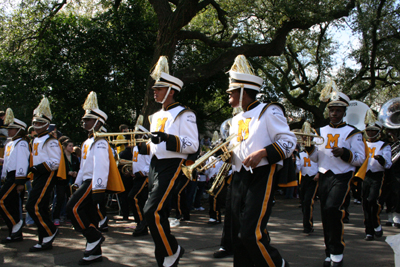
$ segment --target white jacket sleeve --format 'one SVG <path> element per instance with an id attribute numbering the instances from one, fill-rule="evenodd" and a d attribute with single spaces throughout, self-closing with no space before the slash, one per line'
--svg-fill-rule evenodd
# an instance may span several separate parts
<path id="1" fill-rule="evenodd" d="M 46 164 L 50 171 L 54 171 L 58 169 L 60 163 L 61 157 L 61 151 L 58 140 L 54 139 L 50 140 L 45 144 L 48 157 L 48 159 L 46 159 L 44 163 Z"/>
<path id="2" fill-rule="evenodd" d="M 391 151 L 391 146 L 389 145 L 385 145 L 387 146 L 383 147 L 382 151 L 382 155 L 385 160 L 385 163 L 384 168 L 386 169 L 390 169 L 392 165 L 392 161 L 391 156 L 392 158 Z"/>
<path id="3" fill-rule="evenodd" d="M 366 145 L 363 139 L 362 133 L 358 133 L 353 135 L 346 139 L 350 145 L 350 149 L 345 148 L 345 150 L 342 156 L 341 157 L 342 160 L 349 163 L 353 166 L 357 166 L 355 167 L 361 166 L 364 162 L 366 158 L 365 151 L 365 147 Z"/>
<path id="4" fill-rule="evenodd" d="M 287 158 L 291 156 L 296 146 L 297 140 L 294 133 L 291 132 L 289 127 L 285 116 L 282 109 L 277 105 L 271 105 L 267 110 L 268 125 L 272 126 L 268 128 L 268 133 L 271 138 L 272 144 L 266 147 L 268 160 L 271 165 L 279 161 Z"/>
<path id="5" fill-rule="evenodd" d="M 195 114 L 191 111 L 185 111 L 175 119 L 179 121 L 179 135 L 169 135 L 167 140 L 166 149 L 170 151 L 179 152 L 185 154 L 192 154 L 196 153 L 199 147 L 199 143 L 197 123 Z"/>
<path id="6" fill-rule="evenodd" d="M 93 146 L 93 168 L 92 191 L 105 191 L 106 189 L 108 180 L 110 163 L 109 158 L 109 152 L 108 148 L 109 144 L 104 140 L 98 140 Z"/>
<path id="7" fill-rule="evenodd" d="M 16 163 L 16 171 L 15 178 L 18 179 L 23 179 L 27 178 L 27 173 L 29 166 L 29 158 L 30 156 L 29 145 L 27 141 L 19 141 L 15 148 L 14 147 L 14 152 L 16 152 L 17 159 L 18 159 Z"/>

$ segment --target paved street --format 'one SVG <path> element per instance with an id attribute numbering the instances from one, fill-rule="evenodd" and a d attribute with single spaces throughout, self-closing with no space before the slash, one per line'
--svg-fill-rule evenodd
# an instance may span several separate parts
<path id="1" fill-rule="evenodd" d="M 278 195 L 269 225 L 269 229 L 273 245 L 277 247 L 284 258 L 289 261 L 291 267 L 321 267 L 324 259 L 324 250 L 322 228 L 320 221 L 319 202 L 315 206 L 315 232 L 309 236 L 302 234 L 301 212 L 297 199 L 284 199 Z M 36 243 L 37 239 L 35 227 L 25 227 L 24 241 L 4 246 L 0 244 L 0 266 L 77 266 L 78 260 L 82 257 L 85 244 L 83 236 L 73 230 L 70 226 L 62 225 L 60 229 L 60 234 L 55 241 L 53 250 L 40 253 L 29 253 L 28 249 Z M 180 266 L 233 266 L 231 257 L 223 259 L 214 259 L 211 254 L 219 248 L 220 237 L 222 230 L 222 225 L 211 226 L 207 225 L 208 215 L 207 211 L 193 211 L 191 217 L 192 221 L 183 223 L 179 226 L 173 228 L 172 231 L 186 251 L 180 262 Z M 346 245 L 344 261 L 346 267 L 366 266 L 371 267 L 385 267 L 394 266 L 394 255 L 392 250 L 385 240 L 386 236 L 400 233 L 400 229 L 384 226 L 384 236 L 374 241 L 364 241 L 362 206 L 351 203 L 350 210 L 350 223 L 345 225 L 345 237 Z M 106 240 L 103 245 L 103 261 L 92 266 L 156 266 L 156 262 L 153 256 L 153 243 L 150 235 L 143 237 L 133 238 L 131 234 L 135 223 L 123 221 L 116 214 L 110 222 L 110 231 L 105 234 Z M 6 236 L 4 222 L 0 234 L 1 239 Z M 383 223 L 387 215 L 383 214 Z"/>

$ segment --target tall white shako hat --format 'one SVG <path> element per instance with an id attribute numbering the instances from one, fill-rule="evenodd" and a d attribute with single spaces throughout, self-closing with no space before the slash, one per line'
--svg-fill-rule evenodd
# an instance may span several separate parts
<path id="1" fill-rule="evenodd" d="M 253 69 L 249 63 L 244 55 L 238 55 L 235 59 L 234 63 L 229 71 L 230 78 L 229 79 L 229 88 L 225 91 L 228 92 L 238 89 L 240 89 L 239 108 L 241 110 L 243 93 L 244 89 L 250 89 L 259 92 L 263 83 L 263 79 L 255 75 Z"/>
<path id="2" fill-rule="evenodd" d="M 14 116 L 13 112 L 11 108 L 7 108 L 4 120 L 4 126 L 5 124 L 7 129 L 13 129 L 11 128 L 17 129 L 21 129 L 26 130 L 27 124 L 22 121 L 14 117 Z"/>
<path id="3" fill-rule="evenodd" d="M 162 104 L 164 103 L 171 89 L 171 88 L 176 90 L 180 92 L 183 86 L 183 81 L 169 74 L 169 71 L 168 60 L 166 56 L 160 56 L 160 57 L 158 61 L 154 67 L 153 70 L 150 75 L 155 81 L 155 84 L 151 87 L 153 88 L 168 87 L 167 93 L 161 103 Z"/>
<path id="4" fill-rule="evenodd" d="M 43 97 L 43 98 L 36 109 L 33 112 L 33 118 L 32 122 L 39 122 L 46 123 L 42 126 L 34 126 L 35 129 L 40 129 L 45 127 L 47 128 L 49 124 L 50 124 L 53 117 L 51 111 L 49 102 L 47 98 L 45 97 Z"/>
<path id="5" fill-rule="evenodd" d="M 381 122 L 378 120 L 376 118 L 372 110 L 373 109 L 369 109 L 366 113 L 366 114 L 364 122 L 366 126 L 365 125 L 365 130 L 374 130 L 379 132 L 381 131 L 383 126 Z"/>
<path id="6" fill-rule="evenodd" d="M 104 124 L 108 117 L 106 113 L 103 111 L 99 109 L 98 105 L 97 96 L 95 92 L 91 91 L 87 97 L 84 104 L 83 103 L 83 108 L 85 111 L 85 113 L 82 119 L 86 118 L 95 119 L 102 122 Z M 93 125 L 95 126 L 97 122 Z"/>
<path id="7" fill-rule="evenodd" d="M 328 102 L 327 107 L 339 106 L 343 107 L 347 107 L 349 106 L 350 98 L 345 94 L 339 91 L 335 83 L 331 80 L 323 89 L 320 94 L 320 100 L 323 102 Z"/>

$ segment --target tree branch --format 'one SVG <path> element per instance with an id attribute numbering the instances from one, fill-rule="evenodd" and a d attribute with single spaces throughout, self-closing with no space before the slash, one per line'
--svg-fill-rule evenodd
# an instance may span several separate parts
<path id="1" fill-rule="evenodd" d="M 354 8 L 356 0 L 352 0 L 342 9 L 334 10 L 329 13 L 325 14 L 307 22 L 295 20 L 289 21 L 282 24 L 282 27 L 277 30 L 274 38 L 269 43 L 261 44 L 246 44 L 239 47 L 234 47 L 223 53 L 217 58 L 203 65 L 193 66 L 183 69 L 177 71 L 176 74 L 186 83 L 199 81 L 205 78 L 209 78 L 222 70 L 231 64 L 237 55 L 242 54 L 248 57 L 259 56 L 263 56 L 267 57 L 272 56 L 278 56 L 282 54 L 284 50 L 287 35 L 294 29 L 307 29 L 316 24 L 324 22 L 329 18 L 337 19 L 348 15 L 350 11 Z"/>
<path id="2" fill-rule="evenodd" d="M 181 30 L 178 35 L 178 39 L 181 40 L 193 39 L 194 40 L 199 40 L 211 47 L 214 47 L 227 48 L 231 47 L 234 39 L 239 35 L 236 34 L 232 35 L 228 42 L 220 42 L 213 40 L 209 38 L 204 34 L 200 32 L 196 31 L 189 31 Z"/>

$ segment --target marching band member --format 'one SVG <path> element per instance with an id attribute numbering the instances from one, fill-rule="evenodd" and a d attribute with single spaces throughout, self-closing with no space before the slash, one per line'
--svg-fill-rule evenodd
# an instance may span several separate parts
<path id="1" fill-rule="evenodd" d="M 324 137 L 324 144 L 306 147 L 308 153 L 311 160 L 318 163 L 319 179 L 319 192 L 321 204 L 321 212 L 324 234 L 326 259 L 324 261 L 324 266 L 343 266 L 343 253 L 345 244 L 343 238 L 344 228 L 342 218 L 345 216 L 342 207 L 350 187 L 350 182 L 354 175 L 355 168 L 364 164 L 365 158 L 365 146 L 362 134 L 359 130 L 354 127 L 343 122 L 343 118 L 350 100 L 344 93 L 338 91 L 332 82 L 322 90 L 320 99 L 323 101 L 328 101 L 329 116 L 330 124 L 316 130 L 318 135 Z"/>
<path id="2" fill-rule="evenodd" d="M 102 261 L 102 256 L 101 245 L 105 239 L 101 232 L 97 228 L 100 219 L 97 206 L 104 203 L 106 190 L 116 192 L 120 192 L 124 191 L 120 175 L 117 168 L 112 151 L 107 141 L 103 138 L 94 138 L 93 131 L 99 131 L 107 119 L 107 114 L 98 108 L 96 92 L 91 92 L 88 96 L 83 106 L 85 113 L 82 119 L 84 129 L 88 131 L 90 137 L 82 144 L 82 155 L 80 169 L 75 182 L 79 187 L 71 197 L 67 204 L 66 210 L 70 218 L 75 229 L 83 234 L 87 241 L 84 256 L 79 262 L 80 265 L 87 265 L 94 262 Z"/>
<path id="3" fill-rule="evenodd" d="M 33 140 L 31 156 L 31 166 L 28 171 L 33 174 L 32 189 L 26 204 L 26 210 L 34 221 L 38 228 L 39 236 L 39 243 L 30 248 L 29 252 L 35 252 L 45 250 L 52 249 L 52 244 L 58 232 L 58 230 L 52 221 L 49 211 L 49 203 L 54 186 L 58 177 L 62 179 L 66 179 L 65 163 L 61 146 L 57 139 L 50 135 L 47 129 L 52 119 L 52 116 L 48 100 L 47 98 L 43 98 L 39 105 L 33 112 L 33 125 L 38 136 Z"/>
<path id="4" fill-rule="evenodd" d="M 179 262 L 179 258 L 183 255 L 184 249 L 180 246 L 175 238 L 171 233 L 168 218 L 168 203 L 171 197 L 171 193 L 176 185 L 178 179 L 187 179 L 181 173 L 181 165 L 188 159 L 189 155 L 198 152 L 199 144 L 198 132 L 195 113 L 175 100 L 176 96 L 180 91 L 184 83 L 177 78 L 169 74 L 167 57 L 161 56 L 151 76 L 156 81 L 153 87 L 155 101 L 162 104 L 162 109 L 152 115 L 150 129 L 153 135 L 151 139 L 150 150 L 151 160 L 149 174 L 149 197 L 145 205 L 144 210 L 145 218 L 149 226 L 152 237 L 155 244 L 155 256 L 159 266 L 177 266 Z"/>
<path id="5" fill-rule="evenodd" d="M 23 192 L 27 178 L 27 173 L 29 166 L 29 156 L 30 154 L 28 141 L 25 130 L 27 125 L 20 120 L 14 117 L 12 110 L 9 107 L 6 111 L 4 122 L 8 131 L 8 139 L 10 140 L 5 147 L 4 155 L 4 159 L 1 177 L 5 182 L 0 191 L 0 213 L 6 224 L 9 230 L 8 237 L 0 241 L 4 244 L 23 240 L 22 229 L 23 225 L 23 221 L 20 217 L 19 193 Z"/>
<path id="6" fill-rule="evenodd" d="M 303 233 L 308 234 L 312 233 L 314 231 L 313 224 L 313 209 L 315 196 L 318 188 L 318 181 L 319 177 L 318 168 L 318 164 L 311 161 L 306 151 L 302 151 L 299 153 L 299 157 L 296 157 L 296 162 L 297 170 L 301 173 L 300 194 L 301 203 L 303 216 Z M 303 126 L 302 132 L 306 134 L 311 134 L 311 127 L 309 123 L 305 122 Z"/>
<path id="7" fill-rule="evenodd" d="M 366 127 L 365 131 L 367 140 L 367 145 L 369 149 L 369 154 L 367 155 L 369 158 L 367 170 L 362 189 L 362 202 L 364 214 L 364 222 L 366 235 L 365 240 L 370 241 L 374 239 L 374 236 L 380 237 L 384 234 L 381 226 L 380 217 L 381 206 L 378 202 L 381 192 L 385 170 L 390 168 L 392 164 L 391 157 L 391 148 L 389 144 L 379 140 L 382 127 L 381 123 L 376 120 L 371 110 L 368 110 L 366 117 Z"/>
<path id="8" fill-rule="evenodd" d="M 132 167 L 133 179 L 133 184 L 132 188 L 129 193 L 128 197 L 132 203 L 133 209 L 133 214 L 137 225 L 135 229 L 132 234 L 134 236 L 140 236 L 148 234 L 148 229 L 146 221 L 144 218 L 143 208 L 148 197 L 148 177 L 150 162 L 151 159 L 149 155 L 145 155 L 139 154 L 141 146 L 146 146 L 142 143 L 138 143 L 133 149 Z M 148 132 L 148 130 L 139 124 L 137 129 L 143 132 Z M 142 138 L 142 136 L 138 135 L 137 138 Z"/>
<path id="9" fill-rule="evenodd" d="M 289 266 L 288 262 L 283 259 L 277 249 L 271 246 L 269 235 L 266 230 L 267 223 L 271 214 L 275 181 L 275 172 L 284 165 L 282 160 L 290 157 L 296 146 L 296 138 L 290 130 L 285 117 L 283 106 L 276 103 L 264 104 L 256 101 L 256 95 L 260 90 L 263 80 L 253 74 L 253 70 L 243 55 L 239 55 L 229 72 L 230 76 L 230 84 L 228 89 L 229 97 L 229 104 L 233 107 L 241 107 L 244 111 L 233 117 L 229 134 L 238 134 L 230 143 L 234 145 L 239 144 L 233 151 L 232 165 L 235 171 L 233 175 L 231 192 L 232 204 L 232 234 L 234 249 L 234 266 Z"/>

